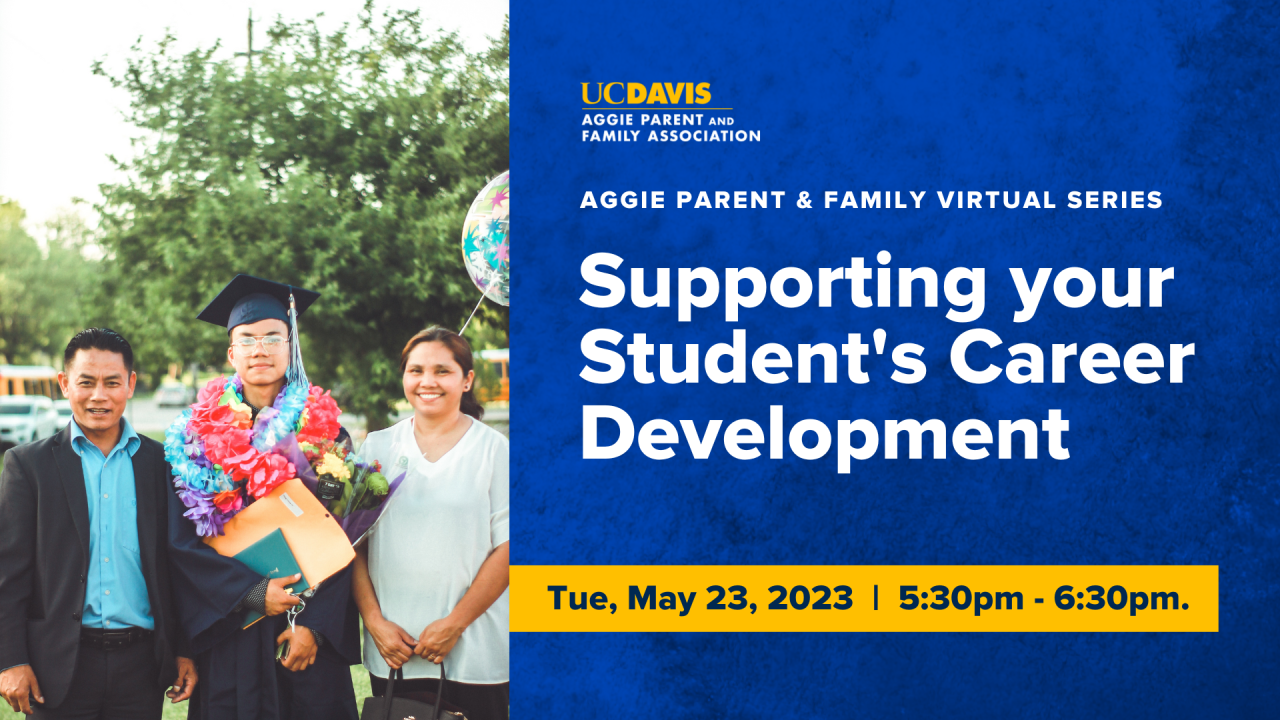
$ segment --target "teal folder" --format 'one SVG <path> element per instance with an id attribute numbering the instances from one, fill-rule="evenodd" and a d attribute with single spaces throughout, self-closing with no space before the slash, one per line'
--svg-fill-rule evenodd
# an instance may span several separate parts
<path id="1" fill-rule="evenodd" d="M 292 552 L 283 536 L 281 530 L 277 529 L 234 556 L 238 560 L 254 571 L 268 578 L 290 577 L 301 572 Z M 309 586 L 304 576 L 298 581 L 286 587 L 295 594 L 305 591 Z M 246 617 L 243 627 L 247 628 L 265 616 L 261 613 L 251 610 Z"/>

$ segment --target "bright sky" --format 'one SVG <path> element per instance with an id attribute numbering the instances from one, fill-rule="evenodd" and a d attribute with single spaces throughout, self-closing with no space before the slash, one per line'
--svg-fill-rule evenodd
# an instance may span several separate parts
<path id="1" fill-rule="evenodd" d="M 0 196 L 18 201 L 27 212 L 27 226 L 33 233 L 59 210 L 71 208 L 74 196 L 93 202 L 100 200 L 97 185 L 119 179 L 107 156 L 130 157 L 130 138 L 139 132 L 120 117 L 129 97 L 90 72 L 92 61 L 105 58 L 108 70 L 119 71 L 139 36 L 145 49 L 154 47 L 168 29 L 177 39 L 178 51 L 210 46 L 221 38 L 225 55 L 246 49 L 248 12 L 253 9 L 255 47 L 266 45 L 266 29 L 279 16 L 298 21 L 324 13 L 320 28 L 333 31 L 345 21 L 354 24 L 364 0 L 229 0 L 218 4 L 167 0 L 68 0 L 64 1 L 0 0 Z M 385 8 L 422 8 L 425 28 L 458 31 L 470 50 L 486 48 L 487 38 L 500 35 L 509 0 L 426 1 L 378 0 L 375 11 L 379 16 Z M 80 214 L 92 220 L 92 210 L 81 205 Z"/>

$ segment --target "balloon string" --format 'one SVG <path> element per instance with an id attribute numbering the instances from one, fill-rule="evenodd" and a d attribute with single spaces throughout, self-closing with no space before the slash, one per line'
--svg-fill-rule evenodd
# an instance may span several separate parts
<path id="1" fill-rule="evenodd" d="M 480 305 L 483 301 L 485 297 L 484 291 L 482 291 L 480 299 L 464 324 L 457 334 L 461 335 L 464 333 L 471 320 L 474 316 Z"/>

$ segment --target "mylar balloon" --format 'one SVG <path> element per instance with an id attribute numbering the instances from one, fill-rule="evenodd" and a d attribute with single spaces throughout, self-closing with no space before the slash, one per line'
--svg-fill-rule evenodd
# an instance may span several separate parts
<path id="1" fill-rule="evenodd" d="M 497 176 L 484 187 L 473 202 L 465 219 L 462 235 L 462 249 L 465 266 L 472 280 L 486 297 L 505 306 L 509 306 L 510 272 L 509 243 L 509 170 Z"/>

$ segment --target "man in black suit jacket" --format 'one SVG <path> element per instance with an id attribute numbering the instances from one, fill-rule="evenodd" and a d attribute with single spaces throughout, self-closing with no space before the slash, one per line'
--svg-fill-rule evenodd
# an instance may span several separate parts
<path id="1" fill-rule="evenodd" d="M 172 489 L 161 443 L 136 434 L 122 416 L 136 380 L 131 347 L 114 331 L 94 328 L 77 334 L 68 345 L 59 381 L 72 406 L 74 420 L 57 436 L 8 450 L 0 480 L 0 693 L 14 710 L 46 718 L 131 718 L 157 720 L 161 717 L 164 687 L 175 685 L 168 693 L 175 703 L 190 696 L 197 678 L 173 606 L 169 576 L 167 498 Z"/>

